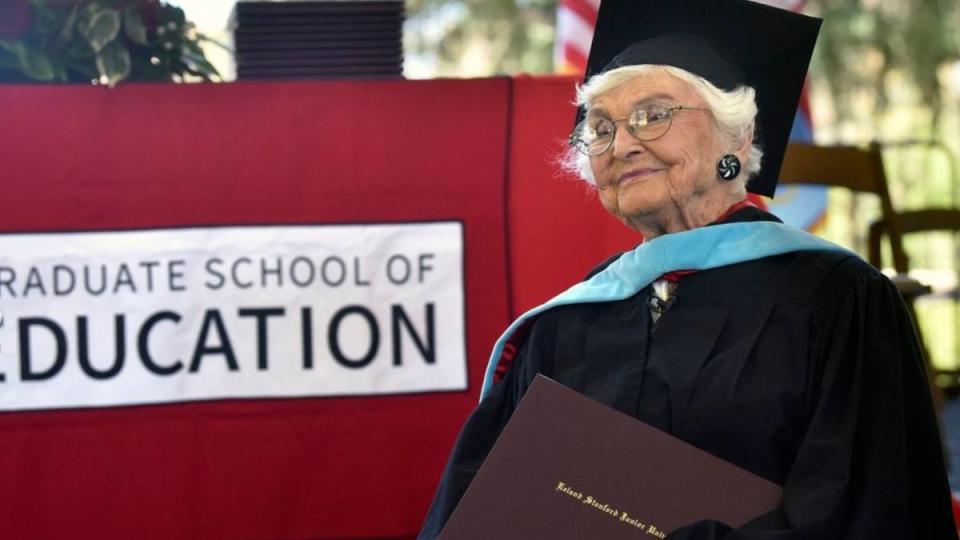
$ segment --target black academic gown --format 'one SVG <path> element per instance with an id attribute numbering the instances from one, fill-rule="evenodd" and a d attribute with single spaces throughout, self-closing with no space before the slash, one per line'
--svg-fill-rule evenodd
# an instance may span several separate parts
<path id="1" fill-rule="evenodd" d="M 806 251 L 791 253 L 699 272 L 680 278 L 676 301 L 655 325 L 647 307 L 650 287 L 623 301 L 558 307 L 539 315 L 504 381 L 497 383 L 468 419 L 453 449 L 419 539 L 431 539 L 437 536 L 536 374 L 541 373 L 709 452 L 785 487 L 781 506 L 735 531 L 713 520 L 689 525 L 668 535 L 669 539 L 798 540 L 958 539 L 951 512 L 941 443 L 917 340 L 901 298 L 889 280 L 858 258 L 843 253 Z M 735 213 L 728 221 L 774 220 L 770 215 L 750 207 Z"/>

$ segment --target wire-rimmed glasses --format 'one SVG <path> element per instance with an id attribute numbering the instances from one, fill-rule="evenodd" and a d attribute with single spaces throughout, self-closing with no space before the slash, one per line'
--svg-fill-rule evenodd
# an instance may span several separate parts
<path id="1" fill-rule="evenodd" d="M 652 103 L 637 106 L 626 119 L 614 120 L 601 116 L 585 119 L 576 126 L 570 138 L 570 144 L 583 154 L 590 156 L 597 156 L 607 151 L 612 146 L 616 136 L 617 123 L 624 122 L 629 133 L 640 141 L 651 141 L 659 138 L 666 134 L 671 125 L 674 112 L 684 110 L 709 110 L 704 108 Z"/>

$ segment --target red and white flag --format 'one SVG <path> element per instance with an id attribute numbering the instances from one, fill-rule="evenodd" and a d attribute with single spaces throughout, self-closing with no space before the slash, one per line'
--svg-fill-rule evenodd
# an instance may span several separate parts
<path id="1" fill-rule="evenodd" d="M 554 56 L 555 71 L 559 73 L 576 74 L 581 74 L 585 72 L 588 56 L 596 23 L 600 0 L 559 0 L 557 11 Z"/>

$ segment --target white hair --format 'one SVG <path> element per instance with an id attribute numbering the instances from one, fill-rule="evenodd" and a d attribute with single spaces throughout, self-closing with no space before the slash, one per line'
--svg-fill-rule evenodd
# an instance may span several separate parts
<path id="1" fill-rule="evenodd" d="M 585 84 L 577 88 L 576 105 L 588 109 L 598 96 L 622 86 L 637 76 L 660 70 L 668 73 L 690 85 L 711 111 L 718 133 L 732 149 L 740 147 L 754 133 L 755 121 L 758 110 L 755 98 L 755 90 L 748 86 L 740 86 L 730 91 L 721 90 L 703 78 L 674 66 L 642 64 L 617 68 L 593 77 Z M 560 164 L 563 169 L 578 175 L 589 184 L 596 186 L 589 158 L 571 146 L 560 157 Z M 758 142 L 754 140 L 743 167 L 744 174 L 737 179 L 745 190 L 747 180 L 760 172 L 763 151 Z"/>

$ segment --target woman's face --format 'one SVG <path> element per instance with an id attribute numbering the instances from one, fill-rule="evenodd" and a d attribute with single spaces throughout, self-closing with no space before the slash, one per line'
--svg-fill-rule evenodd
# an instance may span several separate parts
<path id="1" fill-rule="evenodd" d="M 716 173 L 716 162 L 727 152 L 722 147 L 709 110 L 686 110 L 674 111 L 671 125 L 666 134 L 652 141 L 641 141 L 632 136 L 621 119 L 628 118 L 634 108 L 649 102 L 707 109 L 706 104 L 688 84 L 665 71 L 655 70 L 636 77 L 623 86 L 602 94 L 593 100 L 587 116 L 604 116 L 618 122 L 612 147 L 600 155 L 591 157 L 591 165 L 603 206 L 627 225 L 636 227 L 636 223 L 658 223 L 690 207 L 698 198 L 723 197 L 724 188 Z"/>

